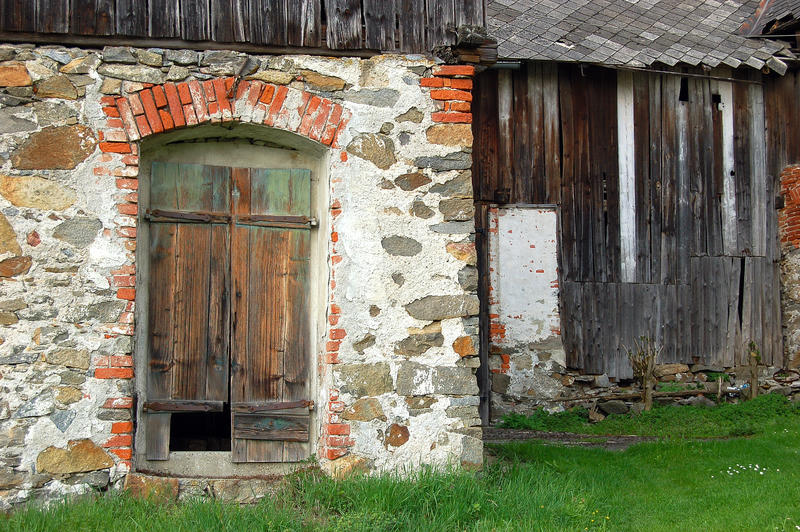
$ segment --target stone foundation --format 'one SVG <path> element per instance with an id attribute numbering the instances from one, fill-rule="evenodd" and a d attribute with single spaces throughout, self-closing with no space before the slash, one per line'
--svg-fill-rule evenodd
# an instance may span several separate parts
<path id="1" fill-rule="evenodd" d="M 139 280 L 136 263 L 139 168 L 143 139 L 203 125 L 203 142 L 237 142 L 268 146 L 241 126 L 286 132 L 312 142 L 324 153 L 325 214 L 317 231 L 326 231 L 323 268 L 326 278 L 313 341 L 315 370 L 313 454 L 327 472 L 391 471 L 423 465 L 480 467 L 482 460 L 476 379 L 478 309 L 471 180 L 471 67 L 438 65 L 420 56 L 380 56 L 368 59 L 246 55 L 238 52 L 117 48 L 96 49 L 0 45 L 0 280 L 3 286 L 0 302 L 0 509 L 35 498 L 43 499 L 119 486 L 127 472 L 134 469 L 143 441 L 135 437 L 138 395 L 134 334 L 145 309 L 136 307 Z"/>

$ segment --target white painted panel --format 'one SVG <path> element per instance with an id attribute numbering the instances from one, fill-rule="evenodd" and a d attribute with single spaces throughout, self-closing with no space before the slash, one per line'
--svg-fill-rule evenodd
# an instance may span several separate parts
<path id="1" fill-rule="evenodd" d="M 526 345 L 560 335 L 558 305 L 557 216 L 555 209 L 516 207 L 490 208 L 489 219 L 490 314 L 491 320 L 492 344 L 512 346 Z"/>
<path id="2" fill-rule="evenodd" d="M 634 105 L 633 72 L 619 70 L 617 74 L 617 99 L 619 186 L 620 248 L 621 252 L 621 278 L 623 282 L 634 282 L 636 274 L 636 239 L 635 170 L 634 119 Z"/>

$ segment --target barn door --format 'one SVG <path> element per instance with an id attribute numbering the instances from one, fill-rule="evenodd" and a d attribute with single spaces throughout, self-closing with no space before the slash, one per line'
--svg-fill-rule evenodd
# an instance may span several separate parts
<path id="1" fill-rule="evenodd" d="M 147 399 L 144 405 L 147 427 L 147 459 L 166 460 L 169 456 L 171 412 L 222 412 L 227 402 L 231 411 L 232 460 L 236 462 L 295 461 L 308 457 L 309 423 L 309 395 L 307 373 L 308 305 L 307 301 L 310 228 L 310 171 L 301 169 L 279 170 L 226 168 L 172 163 L 153 163 L 148 216 L 150 222 L 149 347 Z"/>
<path id="2" fill-rule="evenodd" d="M 225 212 L 230 210 L 230 170 L 226 168 L 175 164 L 153 163 L 151 180 L 150 207 L 152 214 L 150 227 L 149 328 L 149 369 L 147 379 L 147 401 L 145 405 L 147 429 L 147 458 L 151 460 L 167 460 L 169 453 L 170 416 L 173 412 L 222 411 L 229 394 L 229 317 L 230 227 L 224 223 L 196 223 L 197 213 Z"/>
<path id="3" fill-rule="evenodd" d="M 308 456 L 309 420 L 307 373 L 308 306 L 307 299 L 310 228 L 310 172 L 306 170 L 286 170 L 234 169 L 233 174 L 233 206 L 236 223 L 233 230 L 233 278 L 234 284 L 232 344 L 232 458 L 234 462 L 273 462 L 302 460 Z"/>

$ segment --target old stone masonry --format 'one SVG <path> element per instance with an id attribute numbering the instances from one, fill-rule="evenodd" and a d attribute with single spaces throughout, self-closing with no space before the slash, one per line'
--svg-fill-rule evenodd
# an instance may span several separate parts
<path id="1" fill-rule="evenodd" d="M 149 443 L 143 404 L 147 399 L 147 296 L 156 290 L 145 276 L 150 243 L 143 235 L 145 198 L 152 162 L 162 160 L 213 165 L 215 152 L 224 166 L 274 155 L 278 160 L 303 161 L 311 171 L 311 231 L 308 352 L 309 398 L 313 403 L 308 430 L 308 455 L 328 472 L 412 470 L 422 465 L 480 467 L 482 461 L 476 377 L 478 300 L 471 178 L 471 98 L 473 66 L 440 65 L 421 56 L 383 55 L 371 59 L 248 55 L 237 52 L 127 48 L 85 49 L 28 45 L 0 46 L 0 440 L 0 507 L 121 486 L 128 473 L 142 469 Z M 235 491 L 240 473 L 233 465 L 218 476 L 228 480 L 203 480 L 173 452 L 161 474 L 181 477 L 180 490 L 191 495 L 214 482 Z M 247 477 L 291 470 L 286 452 L 278 470 L 248 469 Z M 220 460 L 195 452 L 195 466 Z"/>

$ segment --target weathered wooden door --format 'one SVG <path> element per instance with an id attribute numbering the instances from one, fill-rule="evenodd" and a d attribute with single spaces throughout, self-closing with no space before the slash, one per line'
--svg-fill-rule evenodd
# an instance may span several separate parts
<path id="1" fill-rule="evenodd" d="M 230 403 L 233 462 L 273 462 L 302 460 L 308 456 L 309 424 L 308 351 L 309 317 L 308 298 L 310 227 L 310 170 L 301 169 L 249 169 L 155 162 L 152 168 L 149 208 L 146 215 L 150 223 L 149 337 L 146 414 L 147 431 L 146 454 L 149 460 L 168 460 L 171 413 L 223 411 L 226 403 Z"/>

